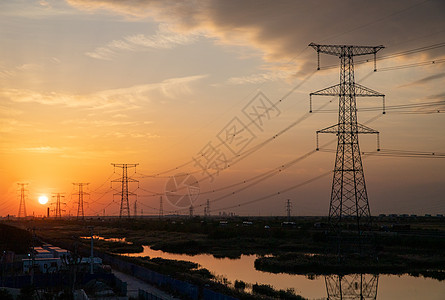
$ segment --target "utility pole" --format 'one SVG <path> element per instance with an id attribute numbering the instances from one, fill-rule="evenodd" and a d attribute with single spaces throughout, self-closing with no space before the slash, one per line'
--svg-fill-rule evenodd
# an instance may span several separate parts
<path id="1" fill-rule="evenodd" d="M 115 167 L 122 168 L 122 175 L 121 179 L 117 179 L 112 181 L 113 182 L 120 182 L 121 184 L 121 192 L 119 193 L 114 194 L 116 195 L 120 195 L 121 197 L 121 201 L 119 218 L 120 218 L 126 214 L 128 218 L 130 217 L 129 196 L 135 195 L 135 194 L 129 191 L 129 182 L 139 182 L 139 181 L 128 177 L 128 168 L 137 168 L 135 167 L 139 164 L 117 164 L 111 163 Z"/>
<path id="2" fill-rule="evenodd" d="M 62 216 L 62 211 L 66 211 L 61 209 L 61 204 L 65 204 L 66 203 L 61 203 L 61 198 L 64 197 L 62 198 L 66 197 L 60 193 L 53 193 L 52 197 L 55 197 L 56 199 L 56 208 L 54 210 L 55 215 L 54 213 L 55 218 L 61 218 Z"/>
<path id="3" fill-rule="evenodd" d="M 18 218 L 24 218 L 27 216 L 26 212 L 26 208 L 25 201 L 27 197 L 27 190 L 25 187 L 29 184 L 27 183 L 18 183 L 18 184 L 20 188 L 20 202 L 18 214 Z"/>
<path id="4" fill-rule="evenodd" d="M 287 217 L 287 221 L 290 222 L 291 212 L 291 206 L 292 202 L 291 204 L 290 199 L 287 199 L 286 206 Z"/>
<path id="5" fill-rule="evenodd" d="M 84 217 L 84 206 L 83 208 L 84 200 L 84 195 L 89 195 L 89 194 L 84 192 L 83 189 L 83 187 L 88 185 L 90 183 L 73 183 L 74 186 L 78 186 L 78 192 L 72 195 L 77 195 L 78 197 L 78 207 L 76 220 L 77 219 L 81 218 L 83 221 Z"/>
<path id="6" fill-rule="evenodd" d="M 311 93 L 310 98 L 314 95 L 331 96 L 339 96 L 339 102 L 338 123 L 317 131 L 317 151 L 318 149 L 318 133 L 333 133 L 337 135 L 337 148 L 333 176 L 329 213 L 329 223 L 331 228 L 337 236 L 337 246 L 338 254 L 341 253 L 342 228 L 348 219 L 355 220 L 358 239 L 359 252 L 362 252 L 362 230 L 371 226 L 371 217 L 358 138 L 358 134 L 377 134 L 377 148 L 379 148 L 379 132 L 357 122 L 356 97 L 383 97 L 384 104 L 384 95 L 371 89 L 355 83 L 353 57 L 374 54 L 374 71 L 376 71 L 376 53 L 385 47 L 381 46 L 322 45 L 311 43 L 310 46 L 317 51 L 318 59 L 318 69 L 320 69 L 319 54 L 322 53 L 339 57 L 341 61 L 340 66 L 340 83 L 336 85 Z"/>

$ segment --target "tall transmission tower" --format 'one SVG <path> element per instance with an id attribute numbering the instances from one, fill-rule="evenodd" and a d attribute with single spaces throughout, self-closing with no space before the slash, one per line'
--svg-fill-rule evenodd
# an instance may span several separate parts
<path id="1" fill-rule="evenodd" d="M 128 177 L 128 168 L 137 168 L 135 167 L 139 164 L 111 164 L 115 167 L 122 168 L 122 175 L 121 179 L 117 179 L 112 181 L 113 182 L 120 182 L 121 184 L 121 192 L 119 193 L 114 194 L 116 195 L 120 195 L 121 197 L 120 212 L 119 216 L 120 218 L 126 214 L 128 218 L 130 217 L 129 196 L 137 195 L 129 191 L 129 182 L 138 182 L 140 181 Z"/>
<path id="2" fill-rule="evenodd" d="M 327 293 L 327 300 L 343 300 L 347 299 L 372 300 L 376 300 L 377 296 L 378 285 L 378 281 L 379 275 L 365 274 L 353 274 L 349 275 L 328 275 L 325 277 L 325 281 Z"/>
<path id="3" fill-rule="evenodd" d="M 291 215 L 291 211 L 292 203 L 290 201 L 290 199 L 287 199 L 286 205 L 287 219 L 288 223 L 290 220 Z"/>
<path id="4" fill-rule="evenodd" d="M 29 184 L 27 183 L 18 183 L 18 184 L 20 188 L 20 201 L 18 214 L 18 218 L 26 217 L 27 216 L 26 212 L 26 208 L 25 201 L 27 197 L 27 190 L 25 187 Z"/>
<path id="5" fill-rule="evenodd" d="M 84 195 L 89 195 L 89 194 L 84 192 L 83 189 L 83 187 L 88 185 L 90 183 L 73 183 L 73 185 L 78 187 L 78 192 L 73 194 L 78 196 L 78 204 L 77 215 L 76 219 L 80 219 L 78 218 L 84 219 L 84 206 L 83 208 L 84 200 Z"/>
<path id="6" fill-rule="evenodd" d="M 56 200 L 56 206 L 54 210 L 54 214 L 55 218 L 61 218 L 62 216 L 62 211 L 66 211 L 61 209 L 61 204 L 65 204 L 66 203 L 61 203 L 61 198 L 62 198 L 66 197 L 60 193 L 53 193 L 52 197 L 54 198 L 55 196 Z"/>
<path id="7" fill-rule="evenodd" d="M 160 198 L 160 204 L 159 213 L 159 217 L 163 217 L 163 199 L 161 195 Z"/>
<path id="8" fill-rule="evenodd" d="M 339 255 L 341 250 L 341 228 L 349 218 L 355 220 L 358 239 L 359 251 L 362 252 L 362 230 L 371 227 L 371 217 L 358 138 L 358 134 L 377 134 L 377 144 L 379 144 L 378 131 L 358 123 L 357 118 L 356 97 L 385 97 L 382 94 L 354 82 L 354 66 L 353 57 L 374 54 L 374 72 L 376 68 L 376 53 L 385 47 L 381 46 L 322 45 L 311 43 L 310 46 L 317 51 L 318 59 L 318 69 L 320 69 L 320 53 L 337 56 L 340 58 L 340 83 L 336 85 L 311 93 L 310 96 L 316 95 L 329 96 L 339 96 L 338 124 L 317 131 L 317 151 L 318 149 L 318 133 L 333 133 L 337 135 L 337 147 L 332 186 L 329 213 L 329 224 L 337 236 L 337 248 Z"/>

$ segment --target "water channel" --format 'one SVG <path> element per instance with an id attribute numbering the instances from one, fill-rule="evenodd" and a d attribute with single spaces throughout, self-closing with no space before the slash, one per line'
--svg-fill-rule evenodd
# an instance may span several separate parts
<path id="1" fill-rule="evenodd" d="M 340 286 L 342 287 L 343 299 L 360 299 L 360 290 L 365 299 L 391 300 L 396 299 L 412 300 L 416 299 L 431 300 L 445 300 L 445 281 L 440 282 L 434 279 L 404 275 L 381 275 L 375 276 L 368 274 L 363 275 L 357 274 L 345 276 L 341 279 L 337 276 L 319 276 L 312 278 L 303 275 L 277 274 L 259 271 L 254 268 L 254 262 L 257 257 L 256 255 L 242 255 L 239 259 L 217 258 L 208 254 L 190 255 L 169 253 L 152 249 L 148 246 L 143 246 L 144 251 L 140 253 L 124 254 L 130 256 L 148 256 L 152 258 L 158 257 L 166 259 L 181 260 L 193 262 L 208 270 L 218 277 L 223 276 L 233 283 L 236 280 L 241 280 L 247 283 L 269 284 L 276 289 L 286 289 L 293 288 L 297 294 L 309 299 L 327 299 L 328 293 L 334 299 L 340 299 Z M 357 294 L 357 298 L 350 296 Z"/>

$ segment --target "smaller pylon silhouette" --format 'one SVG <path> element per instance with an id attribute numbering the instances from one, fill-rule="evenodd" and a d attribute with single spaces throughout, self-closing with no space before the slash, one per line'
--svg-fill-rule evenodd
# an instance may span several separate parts
<path id="1" fill-rule="evenodd" d="M 192 218 L 193 217 L 194 209 L 193 205 L 190 205 L 189 210 L 189 217 Z"/>
<path id="2" fill-rule="evenodd" d="M 29 184 L 27 183 L 18 183 L 18 184 L 20 187 L 20 202 L 18 214 L 18 218 L 23 218 L 27 216 L 26 212 L 26 208 L 25 201 L 27 197 L 26 192 L 27 194 L 27 189 L 24 187 Z"/>
<path id="3" fill-rule="evenodd" d="M 290 199 L 287 199 L 286 206 L 287 217 L 287 221 L 290 221 L 291 214 L 291 210 L 292 202 L 291 204 Z"/>
<path id="4" fill-rule="evenodd" d="M 128 177 L 128 168 L 137 168 L 135 167 L 139 164 L 117 164 L 111 163 L 115 167 L 122 168 L 122 175 L 121 179 L 117 179 L 112 181 L 113 182 L 120 182 L 121 184 L 121 192 L 119 193 L 114 194 L 116 195 L 120 195 L 121 197 L 121 201 L 119 218 L 126 214 L 128 218 L 130 217 L 130 213 L 129 198 L 130 195 L 135 195 L 135 194 L 129 191 L 129 182 L 138 182 L 140 181 Z"/>
<path id="5" fill-rule="evenodd" d="M 134 218 L 138 217 L 137 216 L 137 198 L 134 203 Z"/>
<path id="6" fill-rule="evenodd" d="M 53 193 L 52 197 L 54 197 L 56 198 L 56 202 L 55 204 L 56 206 L 54 210 L 53 209 L 55 218 L 61 218 L 62 216 L 62 211 L 66 211 L 61 209 L 61 204 L 65 204 L 66 203 L 61 203 L 61 198 L 64 197 L 62 198 L 66 197 L 60 193 Z"/>
<path id="7" fill-rule="evenodd" d="M 207 199 L 206 204 L 205 210 L 206 212 L 206 216 L 210 216 L 210 203 L 209 199 Z"/>
<path id="8" fill-rule="evenodd" d="M 78 204 L 77 217 L 75 218 L 80 219 L 78 218 L 84 219 L 84 206 L 83 208 L 84 200 L 84 195 L 89 195 L 89 194 L 84 192 L 82 188 L 90 183 L 73 183 L 74 186 L 78 186 L 78 192 L 73 194 L 78 196 Z"/>

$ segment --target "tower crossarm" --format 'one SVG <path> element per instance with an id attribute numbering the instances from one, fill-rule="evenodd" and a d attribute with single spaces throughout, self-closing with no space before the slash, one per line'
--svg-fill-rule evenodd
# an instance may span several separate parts
<path id="1" fill-rule="evenodd" d="M 355 96 L 362 97 L 384 97 L 385 95 L 357 83 L 355 83 L 354 86 Z M 340 89 L 340 84 L 337 84 L 332 86 L 310 93 L 310 96 L 316 95 L 325 96 L 341 96 Z"/>
<path id="2" fill-rule="evenodd" d="M 314 92 L 310 93 L 310 96 L 316 95 L 325 96 L 336 96 L 340 95 L 340 84 L 336 84 L 336 85 L 325 88 Z"/>
<path id="3" fill-rule="evenodd" d="M 383 114 L 385 114 L 385 95 L 369 88 L 364 86 L 357 83 L 354 83 L 354 89 L 353 87 L 354 95 L 357 97 L 382 97 L 383 101 Z M 340 96 L 338 97 L 344 96 L 346 96 L 341 93 L 341 84 L 337 84 L 314 92 L 313 92 L 309 94 L 310 96 L 310 111 L 308 112 L 312 113 L 312 96 L 316 95 L 321 96 Z"/>
<path id="4" fill-rule="evenodd" d="M 333 125 L 317 131 L 316 133 L 331 133 L 335 134 L 342 133 L 348 133 L 351 131 L 346 131 L 344 130 L 345 126 L 341 126 L 341 124 L 337 124 Z M 365 134 L 379 134 L 379 132 L 367 126 L 361 124 L 357 124 L 356 128 L 352 132 L 352 133 Z"/>
<path id="5" fill-rule="evenodd" d="M 355 95 L 361 97 L 385 97 L 385 95 L 362 85 L 355 83 Z"/>
<path id="6" fill-rule="evenodd" d="M 375 54 L 380 50 L 386 48 L 382 45 L 374 46 L 363 46 L 341 45 L 323 45 L 312 43 L 307 46 L 314 48 L 317 52 L 340 57 L 345 56 L 358 56 L 362 55 Z"/>
<path id="7" fill-rule="evenodd" d="M 380 149 L 380 142 L 379 131 L 377 131 L 365 125 L 357 123 L 354 130 L 351 132 L 352 131 L 348 131 L 344 130 L 345 126 L 342 126 L 342 124 L 336 124 L 317 131 L 316 132 L 316 141 L 317 145 L 316 150 L 319 150 L 319 141 L 318 134 L 321 133 L 328 133 L 335 134 L 338 136 L 340 134 L 376 134 L 377 136 L 377 151 L 381 150 Z"/>

